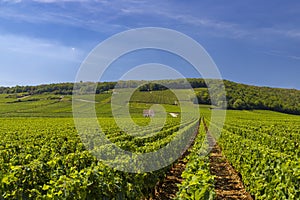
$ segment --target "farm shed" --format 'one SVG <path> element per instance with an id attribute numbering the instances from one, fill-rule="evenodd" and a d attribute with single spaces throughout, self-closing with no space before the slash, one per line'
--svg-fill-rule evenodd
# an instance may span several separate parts
<path id="1" fill-rule="evenodd" d="M 154 117 L 155 115 L 154 110 L 143 110 L 143 116 L 146 117 Z"/>

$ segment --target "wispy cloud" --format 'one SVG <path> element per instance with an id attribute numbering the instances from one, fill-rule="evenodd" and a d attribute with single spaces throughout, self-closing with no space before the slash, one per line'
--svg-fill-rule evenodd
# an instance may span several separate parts
<path id="1" fill-rule="evenodd" d="M 11 35 L 0 35 L 0 41 L 1 45 L 0 50 L 5 51 L 9 54 L 20 55 L 27 55 L 52 59 L 64 60 L 69 61 L 81 61 L 84 54 L 82 50 L 75 46 L 66 46 L 54 41 L 45 40 L 21 36 Z"/>
<path id="2" fill-rule="evenodd" d="M 0 4 L 1 2 L 4 3 L 19 3 L 23 1 L 21 0 L 0 0 Z"/>
<path id="3" fill-rule="evenodd" d="M 189 27 L 190 30 L 194 30 L 196 28 L 207 31 L 211 33 L 216 33 L 213 35 L 219 36 L 236 37 L 240 37 L 248 35 L 248 31 L 241 28 L 238 24 L 230 22 L 203 17 L 199 16 L 194 13 L 190 14 L 182 11 L 178 8 L 172 5 L 165 2 L 157 2 L 155 1 L 150 4 L 145 3 L 125 4 L 120 4 L 112 6 L 120 11 L 117 12 L 120 17 L 127 16 L 141 16 L 146 15 L 147 18 L 151 18 L 155 17 L 159 24 L 173 25 L 180 24 Z M 146 26 L 149 24 L 141 24 Z"/>
<path id="4" fill-rule="evenodd" d="M 274 26 L 269 28 L 253 26 L 247 27 L 240 22 L 235 22 L 217 19 L 212 16 L 204 16 L 198 13 L 192 12 L 191 13 L 179 8 L 178 5 L 163 1 L 152 1 L 150 4 L 149 1 L 125 0 L 96 0 L 92 1 L 86 0 L 33 0 L 32 2 L 43 4 L 55 4 L 56 8 L 54 12 L 52 9 L 38 9 L 30 8 L 34 10 L 19 9 L 8 7 L 2 7 L 0 17 L 33 23 L 53 23 L 73 26 L 100 32 L 106 32 L 110 34 L 125 30 L 131 28 L 145 26 L 170 26 L 170 28 L 179 24 L 191 31 L 196 30 L 201 33 L 202 32 L 207 35 L 219 37 L 234 38 L 238 39 L 243 38 L 251 39 L 264 38 L 264 35 L 272 35 L 276 37 L 284 37 L 296 39 L 300 39 L 300 30 L 294 29 L 290 29 L 284 30 Z M 2 0 L 2 2 L 11 2 L 28 4 L 29 1 L 13 0 Z M 69 7 L 65 5 L 69 2 L 75 2 L 79 3 L 77 7 Z M 134 20 L 124 20 L 127 17 L 134 17 Z M 151 20 L 143 20 L 147 18 Z"/>
<path id="5" fill-rule="evenodd" d="M 187 25 L 191 25 L 195 27 L 206 29 L 208 31 L 213 31 L 215 36 L 221 36 L 219 35 L 230 37 L 241 37 L 246 35 L 250 35 L 248 31 L 244 30 L 237 24 L 229 22 L 218 20 L 211 19 L 203 17 L 203 18 L 199 17 L 195 17 L 191 15 L 182 14 L 167 12 L 159 12 L 159 14 L 173 20 L 178 21 Z"/>
<path id="6" fill-rule="evenodd" d="M 296 60 L 300 60 L 300 56 L 291 55 L 285 52 L 276 50 L 270 50 L 272 51 L 264 52 L 264 54 L 272 56 L 280 57 L 285 58 Z"/>
<path id="7" fill-rule="evenodd" d="M 125 15 L 142 15 L 157 16 L 161 22 L 168 20 L 173 21 L 173 24 L 182 24 L 189 27 L 190 30 L 194 30 L 193 27 L 215 36 L 241 39 L 239 38 L 256 39 L 265 39 L 265 36 L 282 37 L 293 39 L 300 39 L 300 29 L 292 29 L 294 28 L 283 29 L 280 23 L 273 23 L 273 26 L 267 27 L 255 25 L 255 23 L 247 27 L 241 20 L 231 21 L 222 20 L 215 18 L 212 16 L 202 16 L 201 14 L 193 12 L 186 12 L 185 10 L 178 7 L 174 4 L 163 3 L 154 1 L 150 4 L 128 4 L 124 6 L 124 4 L 120 4 L 115 7 L 120 7 L 120 14 Z"/>
<path id="8" fill-rule="evenodd" d="M 0 85 L 9 85 L 22 84 L 30 82 L 33 84 L 45 82 L 56 82 L 60 80 L 68 80 L 70 81 L 74 79 L 78 67 L 86 55 L 86 52 L 75 46 L 66 46 L 54 41 L 26 37 L 14 35 L 0 35 L 0 61 L 1 59 L 0 68 Z"/>
<path id="9" fill-rule="evenodd" d="M 65 2 L 88 2 L 88 0 L 32 0 L 32 2 L 48 3 L 52 3 Z M 0 2 L 7 3 L 20 3 L 23 1 L 21 0 L 0 0 Z"/>
<path id="10" fill-rule="evenodd" d="M 2 6 L 0 14 L 0 18 L 4 18 L 10 20 L 25 22 L 35 24 L 58 24 L 60 25 L 77 27 L 88 30 L 99 32 L 103 32 L 111 34 L 124 30 L 129 28 L 121 23 L 114 23 L 110 21 L 114 19 L 118 16 L 111 13 L 118 13 L 112 11 L 112 8 L 107 8 L 105 5 L 105 1 L 91 3 L 84 0 L 64 0 L 60 1 L 54 0 L 34 0 L 38 3 L 56 3 L 54 8 L 45 9 L 41 9 L 37 7 L 32 7 L 30 6 L 26 9 L 20 9 L 17 7 L 10 7 Z M 71 8 L 67 7 L 63 4 L 65 2 L 77 2 L 81 4 L 76 7 Z"/>
<path id="11" fill-rule="evenodd" d="M 290 30 L 284 30 L 280 31 L 281 33 L 289 37 L 300 39 L 300 29 L 296 30 L 294 29 Z"/>
<path id="12" fill-rule="evenodd" d="M 224 30 L 233 32 L 237 35 L 241 33 L 236 24 L 205 18 L 197 17 L 181 12 L 176 9 L 172 9 L 172 4 L 160 5 L 163 4 L 156 1 L 151 3 L 142 1 L 130 0 L 107 1 L 103 0 L 94 1 L 82 0 L 33 0 L 34 2 L 41 3 L 56 3 L 61 6 L 61 12 L 52 12 L 48 10 L 33 10 L 29 12 L 25 10 L 16 10 L 12 8 L 1 8 L 4 10 L 0 13 L 0 17 L 16 19 L 17 20 L 26 21 L 32 23 L 39 23 L 43 22 L 63 24 L 75 26 L 85 26 L 85 28 L 94 30 L 104 26 L 111 26 L 111 28 L 121 27 L 124 29 L 130 28 L 123 23 L 117 21 L 129 15 L 137 16 L 135 15 L 146 15 L 159 17 L 161 21 L 154 21 L 157 26 L 165 21 L 172 20 L 176 23 L 180 22 L 186 25 L 211 29 Z M 63 4 L 65 2 L 76 2 L 80 3 L 80 12 L 75 11 L 77 10 L 66 9 Z M 136 23 L 141 25 L 143 20 L 136 17 Z M 15 2 L 21 2 L 21 0 L 15 0 Z"/>
<path id="13" fill-rule="evenodd" d="M 86 0 L 33 0 L 33 2 L 40 3 L 55 4 L 56 8 L 55 11 L 49 9 L 19 10 L 9 7 L 2 7 L 0 17 L 35 23 L 53 23 L 78 27 L 99 32 L 105 32 L 111 34 L 131 28 L 146 26 L 169 26 L 171 27 L 180 24 L 183 29 L 192 31 L 197 29 L 197 32 L 212 36 L 219 37 L 242 39 L 265 39 L 269 36 L 278 37 L 284 37 L 297 40 L 300 39 L 300 29 L 283 29 L 278 25 L 274 24 L 274 26 L 268 27 L 250 26 L 246 26 L 239 21 L 231 21 L 221 20 L 212 16 L 204 16 L 198 13 L 187 11 L 178 7 L 178 5 L 163 1 L 154 1 L 150 2 L 141 0 L 96 0 L 92 1 Z M 78 7 L 69 7 L 64 4 L 70 2 L 78 2 Z M 12 0 L 9 2 L 20 2 L 26 4 L 27 2 L 19 0 Z M 134 18 L 134 20 L 123 20 L 127 17 Z M 8 2 L 8 0 L 2 0 L 2 2 Z M 147 18 L 148 20 L 143 20 Z"/>
<path id="14" fill-rule="evenodd" d="M 288 56 L 289 58 L 297 60 L 300 60 L 300 56 Z"/>
<path id="15" fill-rule="evenodd" d="M 263 35 L 272 36 L 278 36 L 287 38 L 292 39 L 300 39 L 300 29 L 294 28 L 283 28 L 279 27 L 275 26 L 277 27 L 265 28 L 257 29 L 257 32 Z"/>

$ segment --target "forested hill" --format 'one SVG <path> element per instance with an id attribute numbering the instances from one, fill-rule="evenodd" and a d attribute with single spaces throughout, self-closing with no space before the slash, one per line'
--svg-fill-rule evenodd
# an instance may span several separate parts
<path id="1" fill-rule="evenodd" d="M 292 89 L 273 88 L 267 87 L 261 87 L 242 84 L 224 80 L 224 83 L 226 90 L 227 107 L 230 109 L 247 110 L 257 109 L 278 111 L 280 112 L 292 114 L 300 114 L 300 90 Z M 209 94 L 206 88 L 197 92 L 198 103 L 203 104 L 210 104 Z"/>
<path id="2" fill-rule="evenodd" d="M 230 108 L 239 109 L 265 109 L 294 114 L 300 114 L 300 90 L 292 89 L 286 89 L 265 87 L 249 86 L 251 85 L 240 84 L 228 81 L 225 81 L 225 85 L 227 94 L 227 100 Z"/>
<path id="3" fill-rule="evenodd" d="M 296 114 L 300 114 L 300 90 L 252 86 L 233 82 L 224 80 L 226 90 L 227 106 L 230 109 L 261 109 L 272 110 L 287 113 Z M 46 94 L 72 95 L 74 83 L 58 83 L 56 84 L 50 84 L 34 86 L 0 87 L 0 94 L 17 94 L 21 93 L 31 95 L 48 93 Z M 160 82 L 163 84 L 146 84 L 139 88 L 140 91 L 147 91 L 164 90 L 168 87 L 180 89 L 188 88 L 183 79 L 177 80 L 164 80 Z M 188 79 L 188 80 L 193 88 L 201 88 L 196 90 L 198 103 L 205 104 L 211 104 L 206 84 L 203 79 Z M 97 94 L 110 91 L 116 86 L 117 82 L 103 82 L 98 84 L 96 92 Z M 139 81 L 124 81 L 118 83 L 118 87 L 130 87 L 134 88 L 145 82 Z M 83 87 L 82 90 L 87 91 L 91 90 L 91 83 L 82 83 Z"/>

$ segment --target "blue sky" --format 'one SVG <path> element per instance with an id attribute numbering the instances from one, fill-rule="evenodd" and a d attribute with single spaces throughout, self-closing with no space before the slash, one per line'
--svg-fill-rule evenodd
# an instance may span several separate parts
<path id="1" fill-rule="evenodd" d="M 262 1 L 254 0 L 234 0 L 230 1 L 220 0 L 188 1 L 172 0 L 149 1 L 139 0 L 95 0 L 91 1 L 83 0 L 0 0 L 0 85 L 8 86 L 19 85 L 34 85 L 43 83 L 66 82 L 74 81 L 78 69 L 83 60 L 96 45 L 112 35 L 132 28 L 149 27 L 162 27 L 177 30 L 193 38 L 203 46 L 216 63 L 224 79 L 249 84 L 268 86 L 300 89 L 300 4 L 298 0 L 293 1 L 271 0 Z M 146 51 L 131 57 L 121 60 L 114 65 L 114 71 L 124 71 L 123 67 L 150 62 L 156 62 L 179 68 L 187 64 L 171 55 L 152 51 Z M 107 80 L 113 80 L 117 78 L 113 70 L 107 73 Z M 185 76 L 196 77 L 194 70 L 185 70 Z"/>

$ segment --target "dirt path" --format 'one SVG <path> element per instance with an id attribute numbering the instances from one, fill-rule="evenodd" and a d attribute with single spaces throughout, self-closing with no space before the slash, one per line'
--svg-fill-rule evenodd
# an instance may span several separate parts
<path id="1" fill-rule="evenodd" d="M 183 155 L 179 158 L 176 164 L 174 164 L 172 168 L 166 173 L 166 177 L 165 178 L 162 182 L 158 182 L 156 186 L 155 187 L 153 197 L 148 199 L 149 200 L 164 200 L 173 199 L 178 191 L 178 187 L 177 184 L 179 184 L 184 180 L 181 176 L 183 172 L 185 169 L 187 163 L 188 162 L 183 159 L 190 153 L 188 152 L 190 151 L 186 150 Z M 190 142 L 189 149 L 193 146 L 194 141 L 197 136 L 200 124 L 200 120 L 194 134 L 194 135 Z"/>
<path id="2" fill-rule="evenodd" d="M 239 199 L 240 200 L 252 200 L 252 198 L 249 193 L 247 193 L 244 187 L 240 176 L 239 175 L 230 164 L 228 161 L 222 154 L 220 147 L 216 144 L 213 148 L 210 155 L 210 168 L 211 174 L 216 176 L 215 178 L 215 182 L 216 200 L 226 199 L 235 200 Z"/>
<path id="3" fill-rule="evenodd" d="M 210 170 L 211 174 L 215 176 L 215 184 L 216 200 L 254 200 L 251 196 L 245 189 L 241 178 L 239 174 L 230 164 L 226 158 L 222 153 L 221 149 L 214 139 L 209 131 L 207 125 L 203 119 L 203 123 L 207 134 L 209 145 L 211 149 L 210 158 Z"/>
<path id="4" fill-rule="evenodd" d="M 149 198 L 149 200 L 163 200 L 174 199 L 172 198 L 176 197 L 176 193 L 178 192 L 178 188 L 177 184 L 180 184 L 183 180 L 181 176 L 182 172 L 185 170 L 186 162 L 182 159 L 180 160 L 179 160 L 177 164 L 173 166 L 169 172 L 167 174 L 163 182 L 158 183 L 156 187 L 155 188 L 154 196 L 153 198 Z"/>

